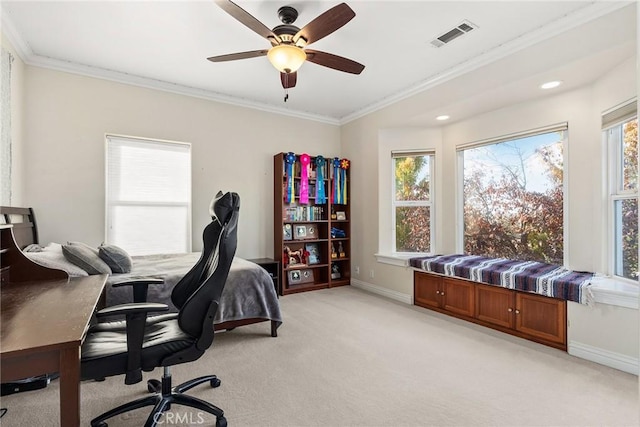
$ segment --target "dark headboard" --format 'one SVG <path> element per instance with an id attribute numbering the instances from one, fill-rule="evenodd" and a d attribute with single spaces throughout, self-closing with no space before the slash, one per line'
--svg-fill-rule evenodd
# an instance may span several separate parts
<path id="1" fill-rule="evenodd" d="M 32 208 L 0 206 L 0 224 L 13 224 L 13 234 L 17 245 L 21 249 L 32 243 L 38 243 L 38 235 L 36 222 L 34 213 Z"/>

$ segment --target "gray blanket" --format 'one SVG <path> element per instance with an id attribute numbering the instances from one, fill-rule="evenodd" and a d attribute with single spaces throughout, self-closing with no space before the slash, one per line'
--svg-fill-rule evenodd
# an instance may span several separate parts
<path id="1" fill-rule="evenodd" d="M 271 278 L 265 270 L 256 264 L 235 256 L 233 261 L 214 322 L 216 324 L 223 322 L 257 318 L 273 320 L 278 322 L 282 322 L 278 298 Z M 177 311 L 171 300 L 171 292 L 174 286 L 196 263 L 200 256 L 199 252 L 184 254 L 133 256 L 133 268 L 130 273 L 122 274 L 113 274 L 108 277 L 106 299 L 107 306 L 132 302 L 132 290 L 129 286 L 113 288 L 111 284 L 133 279 L 148 278 L 158 278 L 164 280 L 164 285 L 149 285 L 148 301 L 167 304 L 171 311 Z"/>

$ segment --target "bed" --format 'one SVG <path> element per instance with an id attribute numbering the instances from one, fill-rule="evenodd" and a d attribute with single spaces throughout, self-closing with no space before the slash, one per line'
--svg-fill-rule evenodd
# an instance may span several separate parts
<path id="1" fill-rule="evenodd" d="M 221 299 L 220 305 L 214 321 L 215 330 L 231 330 L 240 326 L 261 322 L 270 322 L 270 335 L 276 337 L 278 328 L 282 322 L 278 298 L 271 276 L 262 268 L 256 264 L 235 256 Z M 169 305 L 171 311 L 177 311 L 170 298 L 172 287 L 198 260 L 200 252 L 183 254 L 138 256 L 132 257 L 133 265 L 130 273 L 112 274 L 108 277 L 106 289 L 106 306 L 133 301 L 132 290 L 128 287 L 113 287 L 114 283 L 126 281 L 132 279 L 155 278 L 164 280 L 164 285 L 150 285 L 147 300 Z M 30 245 L 38 244 L 38 232 L 33 208 L 0 207 L 0 223 L 12 224 L 14 237 L 19 248 L 24 249 Z M 59 268 L 56 263 L 64 262 L 57 253 L 47 255 L 52 260 L 36 256 L 37 253 L 24 252 L 30 259 L 48 267 Z M 65 269 L 73 276 L 75 272 L 69 267 Z M 82 275 L 83 271 L 75 271 L 76 275 Z"/>

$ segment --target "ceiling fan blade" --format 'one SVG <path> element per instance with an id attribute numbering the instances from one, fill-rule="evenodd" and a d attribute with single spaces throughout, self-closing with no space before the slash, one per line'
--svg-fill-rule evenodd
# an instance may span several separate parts
<path id="1" fill-rule="evenodd" d="M 229 0 L 215 0 L 216 4 L 226 12 L 240 22 L 258 34 L 267 39 L 275 40 L 279 43 L 281 41 L 279 37 L 272 32 L 270 28 L 269 28 L 242 8 Z"/>
<path id="2" fill-rule="evenodd" d="M 320 51 L 305 49 L 305 52 L 307 56 L 306 60 L 316 64 L 337 70 L 353 74 L 359 74 L 364 70 L 365 66 L 353 60 L 332 54 Z"/>
<path id="3" fill-rule="evenodd" d="M 280 73 L 281 81 L 282 85 L 284 89 L 292 88 L 296 86 L 297 79 L 297 75 L 296 71 L 291 73 Z"/>
<path id="4" fill-rule="evenodd" d="M 258 57 L 267 55 L 268 50 L 264 49 L 262 50 L 258 50 L 228 54 L 210 57 L 206 59 L 212 62 L 221 62 Z"/>
<path id="5" fill-rule="evenodd" d="M 355 16 L 355 12 L 345 3 L 341 3 L 318 16 L 304 27 L 294 36 L 293 41 L 297 42 L 300 37 L 306 40 L 307 45 L 319 40 L 330 34 L 343 26 Z"/>

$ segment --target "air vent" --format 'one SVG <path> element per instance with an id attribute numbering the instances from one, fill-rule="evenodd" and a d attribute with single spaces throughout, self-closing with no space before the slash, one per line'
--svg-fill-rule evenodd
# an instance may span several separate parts
<path id="1" fill-rule="evenodd" d="M 459 37 L 466 34 L 471 31 L 477 28 L 477 26 L 466 20 L 454 28 L 446 32 L 430 42 L 435 47 L 441 47 Z"/>

